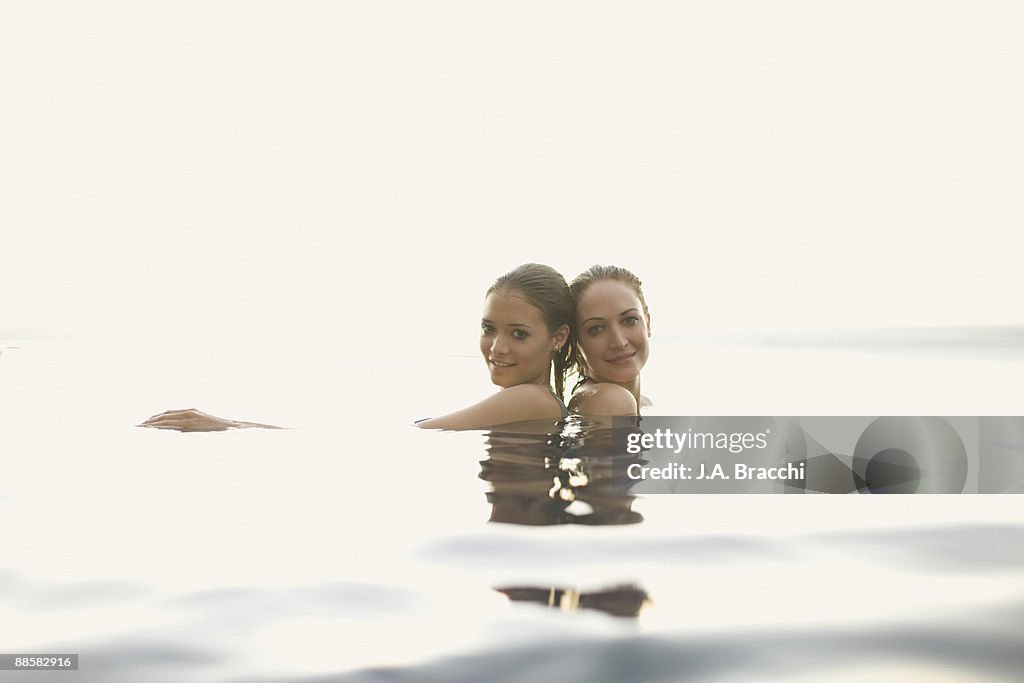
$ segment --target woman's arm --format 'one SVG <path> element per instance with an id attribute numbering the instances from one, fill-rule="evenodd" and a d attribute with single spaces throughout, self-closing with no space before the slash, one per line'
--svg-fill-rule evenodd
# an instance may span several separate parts
<path id="1" fill-rule="evenodd" d="M 553 394 L 544 386 L 533 384 L 524 384 L 507 388 L 467 408 L 439 417 L 417 422 L 416 426 L 429 429 L 461 430 L 478 429 L 517 422 L 547 419 L 560 419 L 562 415 L 561 408 Z"/>
<path id="2" fill-rule="evenodd" d="M 225 431 L 231 429 L 256 428 L 275 429 L 282 429 L 277 426 L 251 422 L 232 420 L 218 417 L 193 409 L 171 410 L 153 416 L 136 426 L 149 428 L 177 430 L 184 432 L 194 432 Z"/>
<path id="3" fill-rule="evenodd" d="M 606 383 L 588 384 L 572 396 L 569 406 L 570 411 L 581 415 L 596 416 L 634 416 L 639 414 L 637 402 L 634 396 L 625 388 L 614 384 Z"/>

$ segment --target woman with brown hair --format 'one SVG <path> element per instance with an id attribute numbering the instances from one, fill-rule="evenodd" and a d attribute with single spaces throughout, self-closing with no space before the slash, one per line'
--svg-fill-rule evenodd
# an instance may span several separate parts
<path id="1" fill-rule="evenodd" d="M 561 274 L 547 266 L 533 263 L 520 266 L 498 278 L 487 291 L 481 323 L 480 348 L 494 384 L 501 387 L 501 391 L 469 407 L 439 417 L 418 421 L 418 426 L 425 428 L 460 430 L 476 429 L 505 424 L 538 420 L 556 420 L 566 417 L 568 413 L 562 399 L 566 374 L 575 356 L 573 327 L 574 309 L 568 286 Z M 279 428 L 271 425 L 220 418 L 194 409 L 169 411 L 153 416 L 138 426 L 183 431 L 219 431 L 247 428 Z"/>
<path id="2" fill-rule="evenodd" d="M 525 264 L 498 278 L 486 293 L 481 323 L 480 350 L 489 370 L 491 380 L 501 391 L 467 408 L 439 417 L 417 422 L 419 427 L 445 429 L 476 429 L 503 424 L 539 420 L 557 420 L 568 415 L 562 399 L 565 377 L 575 355 L 573 327 L 574 309 L 568 286 L 558 272 L 543 264 Z"/>
<path id="3" fill-rule="evenodd" d="M 638 415 L 640 407 L 649 403 L 640 393 L 640 373 L 648 358 L 651 320 L 639 278 L 622 267 L 594 265 L 576 277 L 569 286 L 576 308 L 576 324 L 578 347 L 576 368 L 581 379 L 575 388 L 569 407 L 573 412 L 593 416 Z"/>

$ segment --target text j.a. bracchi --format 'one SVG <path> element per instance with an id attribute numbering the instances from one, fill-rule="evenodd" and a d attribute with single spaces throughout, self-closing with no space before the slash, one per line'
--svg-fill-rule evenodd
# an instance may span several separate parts
<path id="1" fill-rule="evenodd" d="M 713 468 L 709 468 L 705 463 L 700 463 L 699 473 L 694 478 L 698 480 L 705 479 L 730 479 L 729 475 L 725 474 L 724 470 L 721 464 L 714 464 Z"/>

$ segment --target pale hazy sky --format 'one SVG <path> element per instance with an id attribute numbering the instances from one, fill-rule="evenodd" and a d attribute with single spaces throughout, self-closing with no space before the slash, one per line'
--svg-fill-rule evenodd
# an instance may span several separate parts
<path id="1" fill-rule="evenodd" d="M 0 61 L 5 105 L 0 133 L 0 329 L 95 335 L 289 335 L 350 341 L 352 330 L 371 325 L 381 349 L 407 347 L 405 329 L 433 339 L 473 333 L 475 310 L 490 279 L 524 260 L 547 262 L 571 275 L 595 261 L 631 266 L 645 281 L 660 333 L 680 336 L 695 330 L 935 324 L 1018 324 L 1024 155 L 1023 10 L 1017 2 L 444 3 L 48 2 L 0 6 Z"/>

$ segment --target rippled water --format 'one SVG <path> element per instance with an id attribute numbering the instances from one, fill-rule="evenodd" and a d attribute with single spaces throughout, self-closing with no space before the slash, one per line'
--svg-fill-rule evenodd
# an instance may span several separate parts
<path id="1" fill-rule="evenodd" d="M 169 355 L 102 346 L 8 343 L 0 362 L 0 538 L 0 651 L 80 653 L 80 672 L 0 674 L 0 680 L 89 682 L 433 680 L 478 681 L 760 680 L 1019 680 L 1024 658 L 1024 517 L 1019 496 L 636 496 L 616 474 L 616 433 L 575 424 L 567 430 L 551 425 L 473 433 L 420 432 L 408 423 L 440 404 L 457 399 L 480 371 L 461 359 L 433 359 L 427 372 L 418 358 L 327 357 L 284 348 L 264 364 L 255 352 L 229 355 L 201 346 Z M 295 427 L 194 435 L 138 429 L 132 425 L 160 410 L 194 404 L 215 413 Z M 393 377 L 420 377 L 428 384 L 403 390 Z"/>

